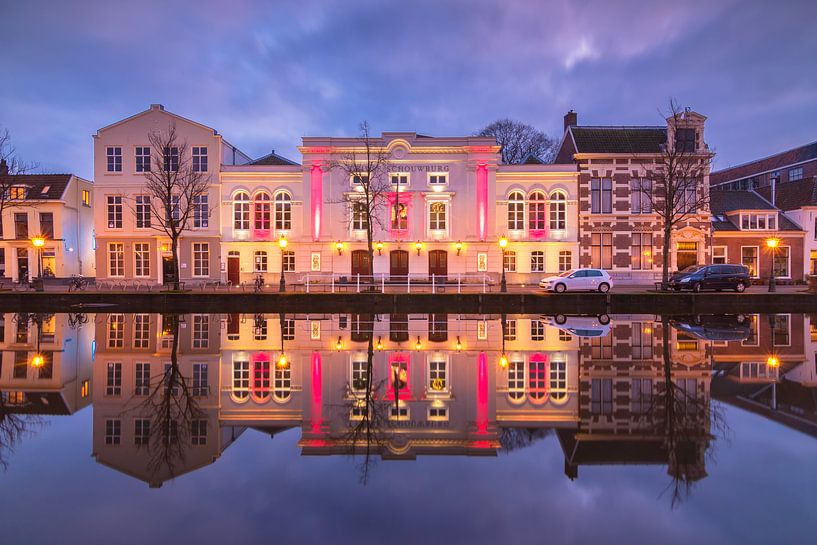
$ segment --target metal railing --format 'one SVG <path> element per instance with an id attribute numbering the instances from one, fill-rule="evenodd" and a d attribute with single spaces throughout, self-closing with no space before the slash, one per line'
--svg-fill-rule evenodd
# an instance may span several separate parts
<path id="1" fill-rule="evenodd" d="M 374 291 L 384 293 L 390 290 L 407 293 L 430 292 L 435 294 L 443 292 L 449 289 L 456 289 L 456 293 L 462 293 L 463 289 L 475 288 L 483 293 L 488 293 L 495 286 L 499 284 L 497 276 L 487 273 L 473 274 L 457 273 L 444 275 L 415 273 L 411 273 L 403 275 L 379 274 L 372 275 L 321 273 L 306 273 L 301 276 L 299 281 L 292 284 L 294 288 L 302 288 L 307 293 L 318 291 L 335 293 L 352 290 L 357 293 Z"/>

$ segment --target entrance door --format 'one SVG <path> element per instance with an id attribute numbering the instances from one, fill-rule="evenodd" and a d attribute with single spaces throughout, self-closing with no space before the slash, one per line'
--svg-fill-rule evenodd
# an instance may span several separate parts
<path id="1" fill-rule="evenodd" d="M 163 283 L 173 282 L 174 276 L 174 269 L 173 264 L 172 257 L 167 256 L 163 256 L 162 260 L 163 268 Z"/>
<path id="2" fill-rule="evenodd" d="M 698 259 L 697 242 L 678 242 L 676 255 L 677 267 L 678 270 L 682 270 L 692 265 L 696 265 Z"/>
<path id="3" fill-rule="evenodd" d="M 408 251 L 402 250 L 394 250 L 390 252 L 390 280 L 394 282 L 406 282 L 409 271 L 409 256 Z"/>
<path id="4" fill-rule="evenodd" d="M 228 256 L 227 271 L 227 277 L 232 286 L 236 286 L 240 285 L 240 256 Z"/>
<path id="5" fill-rule="evenodd" d="M 28 249 L 22 248 L 17 249 L 18 282 L 22 283 L 29 280 L 29 268 Z"/>
<path id="6" fill-rule="evenodd" d="M 355 250 L 351 252 L 351 272 L 353 279 L 356 279 L 357 275 L 360 275 L 364 280 L 368 280 L 369 268 L 369 256 L 367 250 Z"/>
<path id="7" fill-rule="evenodd" d="M 445 281 L 447 277 L 447 252 L 444 250 L 432 250 L 428 252 L 429 266 L 428 268 L 429 276 L 434 275 L 440 280 Z"/>

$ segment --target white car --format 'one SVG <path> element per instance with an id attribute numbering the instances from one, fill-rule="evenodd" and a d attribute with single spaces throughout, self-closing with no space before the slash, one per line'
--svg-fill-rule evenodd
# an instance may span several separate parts
<path id="1" fill-rule="evenodd" d="M 546 325 L 558 328 L 579 337 L 589 338 L 600 337 L 605 337 L 611 333 L 610 316 L 603 314 L 595 317 L 591 316 L 567 316 L 559 314 L 552 317 L 548 316 L 540 316 L 540 318 Z"/>
<path id="2" fill-rule="evenodd" d="M 598 291 L 602 293 L 606 293 L 613 287 L 613 283 L 608 272 L 602 269 L 581 268 L 568 270 L 558 275 L 545 278 L 539 282 L 539 287 L 546 290 L 561 293 L 567 291 Z"/>

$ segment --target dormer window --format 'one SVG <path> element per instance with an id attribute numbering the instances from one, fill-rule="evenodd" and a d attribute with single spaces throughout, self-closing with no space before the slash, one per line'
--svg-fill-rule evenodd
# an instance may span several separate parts
<path id="1" fill-rule="evenodd" d="M 747 213 L 745 214 L 741 214 L 741 230 L 777 230 L 777 213 Z"/>
<path id="2" fill-rule="evenodd" d="M 675 128 L 675 143 L 676 151 L 691 153 L 696 151 L 696 130 L 693 128 Z"/>
<path id="3" fill-rule="evenodd" d="M 41 194 L 44 195 L 48 193 L 50 189 L 50 187 L 48 184 L 41 189 Z"/>
<path id="4" fill-rule="evenodd" d="M 24 200 L 26 197 L 26 186 L 14 186 L 10 188 L 10 200 Z"/>

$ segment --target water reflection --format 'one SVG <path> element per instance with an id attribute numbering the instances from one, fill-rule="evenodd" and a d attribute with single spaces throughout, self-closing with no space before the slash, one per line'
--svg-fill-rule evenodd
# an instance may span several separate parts
<path id="1" fill-rule="evenodd" d="M 100 313 L 44 315 L 4 314 L 0 333 L 3 358 L 0 370 L 0 462 L 6 463 L 13 447 L 37 426 L 38 415 L 71 414 L 93 402 L 93 455 L 96 461 L 154 486 L 212 463 L 249 428 L 271 435 L 298 427 L 302 455 L 355 455 L 363 482 L 370 478 L 373 459 L 410 460 L 423 455 L 493 456 L 500 452 L 524 448 L 553 434 L 563 450 L 565 476 L 579 479 L 582 465 L 655 464 L 666 466 L 670 501 L 682 500 L 694 483 L 706 477 L 714 445 L 729 431 L 716 398 L 817 435 L 813 391 L 817 383 L 813 353 L 804 346 L 817 340 L 811 317 L 799 315 L 663 316 L 562 316 L 419 314 L 367 315 L 279 314 L 179 315 Z"/>

